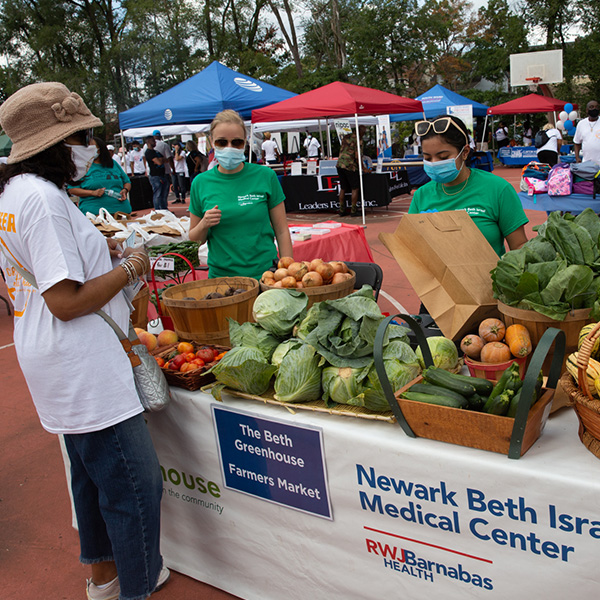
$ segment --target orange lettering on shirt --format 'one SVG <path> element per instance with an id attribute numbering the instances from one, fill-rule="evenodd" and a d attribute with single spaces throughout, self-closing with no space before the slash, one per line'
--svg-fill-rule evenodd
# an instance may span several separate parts
<path id="1" fill-rule="evenodd" d="M 8 213 L 0 212 L 0 231 L 4 231 L 9 232 L 16 233 L 15 224 L 15 219 L 14 214 Z"/>

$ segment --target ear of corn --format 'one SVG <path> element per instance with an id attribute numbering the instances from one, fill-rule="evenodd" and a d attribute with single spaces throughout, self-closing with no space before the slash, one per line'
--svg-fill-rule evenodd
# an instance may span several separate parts
<path id="1" fill-rule="evenodd" d="M 592 358 L 590 358 L 586 372 L 588 386 L 591 394 L 598 396 L 600 395 L 600 363 Z M 578 382 L 578 366 L 577 361 L 579 353 L 575 352 L 570 354 L 567 360 L 566 365 L 567 370 L 573 377 Z"/>

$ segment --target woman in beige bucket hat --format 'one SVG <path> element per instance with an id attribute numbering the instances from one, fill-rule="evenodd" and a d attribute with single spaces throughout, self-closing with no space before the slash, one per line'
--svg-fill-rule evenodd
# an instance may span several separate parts
<path id="1" fill-rule="evenodd" d="M 42 425 L 49 432 L 63 435 L 71 466 L 71 484 L 80 538 L 82 563 L 91 564 L 92 576 L 87 582 L 86 593 L 89 600 L 141 600 L 166 583 L 170 572 L 163 566 L 159 548 L 162 481 L 159 464 L 146 427 L 129 360 L 112 328 L 95 312 L 102 308 L 127 332 L 130 308 L 121 290 L 149 270 L 148 254 L 142 249 L 120 253 L 120 249 L 107 241 L 65 194 L 65 185 L 82 177 L 95 155 L 96 146 L 90 146 L 91 128 L 102 125 L 78 95 L 59 83 L 38 83 L 21 88 L 0 106 L 0 124 L 13 143 L 7 166 L 0 167 L 0 260 L 15 309 L 14 340 L 20 366 L 26 379 Z M 47 597 L 63 597 L 58 589 Z"/>

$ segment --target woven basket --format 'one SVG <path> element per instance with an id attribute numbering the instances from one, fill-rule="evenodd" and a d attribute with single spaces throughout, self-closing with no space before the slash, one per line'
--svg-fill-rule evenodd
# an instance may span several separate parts
<path id="1" fill-rule="evenodd" d="M 580 423 L 579 436 L 583 444 L 596 456 L 600 459 L 600 400 L 594 398 L 589 389 L 586 372 L 591 354 L 595 343 L 600 337 L 600 323 L 597 323 L 583 340 L 580 347 L 577 360 L 578 370 L 578 381 L 574 392 L 570 393 L 574 385 L 571 378 L 569 385 L 565 385 L 565 389 L 570 396 Z"/>
<path id="2" fill-rule="evenodd" d="M 191 391 L 195 391 L 215 381 L 215 376 L 211 373 L 205 372 L 217 363 L 212 362 L 196 370 L 183 373 L 169 369 L 162 368 L 162 371 L 168 383 L 176 387 L 180 387 Z M 175 343 L 170 345 L 160 347 L 152 352 L 153 356 L 166 359 L 173 351 L 179 343 Z M 229 347 L 214 345 L 192 343 L 195 352 L 201 348 L 207 346 L 221 352 L 229 350 Z"/>

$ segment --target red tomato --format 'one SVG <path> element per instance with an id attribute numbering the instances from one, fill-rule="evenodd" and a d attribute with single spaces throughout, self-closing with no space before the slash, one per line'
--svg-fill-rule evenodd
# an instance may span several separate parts
<path id="1" fill-rule="evenodd" d="M 184 363 L 186 363 L 186 360 L 185 355 L 181 354 L 177 355 L 171 359 L 170 364 L 172 369 L 179 370 Z"/>
<path id="2" fill-rule="evenodd" d="M 212 362 L 217 354 L 212 348 L 204 347 L 196 352 L 196 357 L 203 360 L 206 363 Z"/>
<path id="3" fill-rule="evenodd" d="M 189 352 L 184 354 L 186 362 L 190 362 L 194 360 L 196 357 L 195 353 L 193 352 Z"/>
<path id="4" fill-rule="evenodd" d="M 196 358 L 191 361 L 190 362 L 199 366 L 203 366 L 205 365 L 205 361 L 200 358 Z"/>

